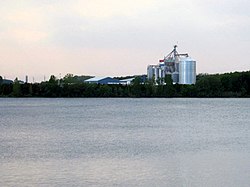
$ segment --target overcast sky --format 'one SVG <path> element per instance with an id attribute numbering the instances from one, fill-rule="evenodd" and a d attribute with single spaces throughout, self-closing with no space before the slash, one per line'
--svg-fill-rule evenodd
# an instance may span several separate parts
<path id="1" fill-rule="evenodd" d="M 0 0 L 0 75 L 10 79 L 17 77 L 22 80 L 27 74 L 31 80 L 33 76 L 38 81 L 42 80 L 45 74 L 47 79 L 51 74 L 62 77 L 67 73 L 79 75 L 116 76 L 146 74 L 147 64 L 157 64 L 159 59 L 170 52 L 176 43 L 178 47 L 178 52 L 187 53 L 197 61 L 197 73 L 219 73 L 235 71 L 246 71 L 250 69 L 249 55 L 250 51 L 250 0 L 135 0 L 5 0 Z"/>

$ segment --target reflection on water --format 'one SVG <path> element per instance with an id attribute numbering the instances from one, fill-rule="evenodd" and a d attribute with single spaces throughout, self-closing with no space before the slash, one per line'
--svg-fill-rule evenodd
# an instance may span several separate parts
<path id="1" fill-rule="evenodd" d="M 250 106 L 250 99 L 0 99 L 0 186 L 250 186 L 250 116 L 249 112 Z"/>

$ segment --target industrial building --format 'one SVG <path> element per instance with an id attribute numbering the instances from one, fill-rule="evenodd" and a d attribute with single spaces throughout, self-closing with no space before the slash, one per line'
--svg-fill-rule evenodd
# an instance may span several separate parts
<path id="1" fill-rule="evenodd" d="M 94 77 L 89 79 L 88 79 L 83 82 L 89 83 L 102 84 L 120 84 L 120 80 L 109 77 Z"/>
<path id="2" fill-rule="evenodd" d="M 2 82 L 1 80 L 0 84 L 13 84 L 13 81 L 11 80 L 6 79 L 2 79 Z"/>
<path id="3" fill-rule="evenodd" d="M 120 80 L 120 84 L 126 85 L 130 85 L 134 79 L 134 77 L 132 78 L 124 79 Z"/>
<path id="4" fill-rule="evenodd" d="M 166 56 L 161 60 L 158 61 L 160 62 L 156 65 L 148 65 L 147 70 L 147 77 L 149 80 L 153 80 L 158 84 L 162 84 L 164 83 L 164 79 L 166 75 L 171 75 L 173 82 L 173 83 L 184 84 L 195 84 L 196 82 L 196 61 L 191 58 L 187 53 L 185 54 L 179 54 L 176 49 L 178 45 L 175 45 L 173 50 Z"/>
<path id="5" fill-rule="evenodd" d="M 128 85 L 132 84 L 132 83 L 135 78 L 136 77 L 133 77 L 125 79 L 117 79 L 109 77 L 95 77 L 88 79 L 83 82 L 89 83 L 102 84 L 110 84 L 108 85 L 115 84 Z M 141 77 L 140 75 L 141 83 L 144 83 L 146 79 L 146 75 L 142 75 Z"/>

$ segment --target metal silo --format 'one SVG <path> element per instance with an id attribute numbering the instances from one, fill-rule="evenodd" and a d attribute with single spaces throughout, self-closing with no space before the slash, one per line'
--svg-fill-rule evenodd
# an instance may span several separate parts
<path id="1" fill-rule="evenodd" d="M 154 74 L 155 76 L 155 80 L 158 80 L 159 79 L 160 69 L 160 68 L 156 66 L 154 69 L 155 70 Z"/>
<path id="2" fill-rule="evenodd" d="M 147 68 L 147 75 L 148 79 L 152 79 L 154 74 L 154 66 L 153 65 L 149 65 Z"/>
<path id="3" fill-rule="evenodd" d="M 172 76 L 173 83 L 178 83 L 179 81 L 179 73 L 177 72 L 173 72 L 175 73 L 172 73 L 171 77 Z"/>
<path id="4" fill-rule="evenodd" d="M 184 57 L 186 58 L 181 58 L 179 62 L 179 84 L 195 84 L 196 82 L 196 61 L 192 59 L 189 57 Z"/>

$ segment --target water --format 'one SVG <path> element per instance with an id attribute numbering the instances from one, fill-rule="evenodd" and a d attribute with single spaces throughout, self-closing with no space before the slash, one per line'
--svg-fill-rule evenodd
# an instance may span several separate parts
<path id="1" fill-rule="evenodd" d="M 26 99 L 5 99 L 0 99 L 0 186 L 99 186 L 103 187 L 118 186 L 141 186 L 145 187 L 158 186 L 212 186 L 242 186 L 250 186 L 250 99 Z"/>

